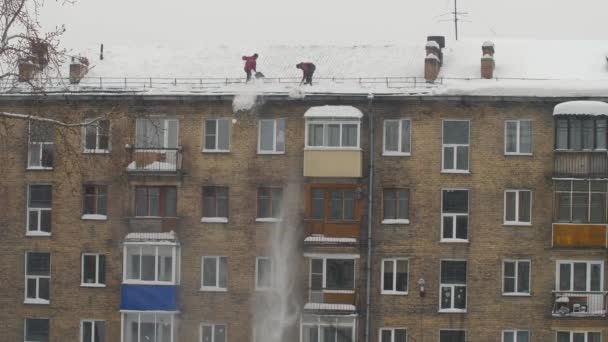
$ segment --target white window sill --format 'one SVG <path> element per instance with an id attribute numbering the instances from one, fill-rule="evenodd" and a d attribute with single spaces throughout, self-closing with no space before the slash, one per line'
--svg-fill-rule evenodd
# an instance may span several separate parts
<path id="1" fill-rule="evenodd" d="M 255 220 L 256 222 L 260 222 L 273 223 L 282 222 L 282 220 L 281 218 L 277 218 L 270 217 L 266 218 L 256 218 Z"/>
<path id="2" fill-rule="evenodd" d="M 465 313 L 468 311 L 465 309 L 439 309 L 438 312 L 441 313 Z"/>
<path id="3" fill-rule="evenodd" d="M 205 153 L 228 153 L 231 151 L 229 150 L 217 150 L 203 149 L 202 152 Z"/>
<path id="4" fill-rule="evenodd" d="M 126 280 L 122 282 L 122 284 L 133 285 L 179 285 L 176 283 L 174 283 L 170 281 L 151 281 L 133 280 Z"/>
<path id="5" fill-rule="evenodd" d="M 504 156 L 531 156 L 534 154 L 530 153 L 521 153 L 509 152 L 505 152 Z"/>
<path id="6" fill-rule="evenodd" d="M 226 292 L 228 291 L 227 288 L 211 287 L 202 287 L 201 286 L 200 291 L 211 292 Z"/>
<path id="7" fill-rule="evenodd" d="M 402 157 L 411 156 L 411 153 L 409 152 L 390 152 L 384 151 L 382 155 L 382 156 L 393 157 Z"/>
<path id="8" fill-rule="evenodd" d="M 409 219 L 385 219 L 381 222 L 382 224 L 391 225 L 408 224 L 410 223 Z"/>
<path id="9" fill-rule="evenodd" d="M 94 214 L 85 214 L 80 218 L 83 220 L 99 220 L 99 221 L 103 220 L 107 220 L 107 216 L 106 215 Z"/>
<path id="10" fill-rule="evenodd" d="M 363 150 L 359 147 L 339 147 L 319 146 L 308 146 L 304 148 L 304 151 L 361 151 Z"/>
<path id="11" fill-rule="evenodd" d="M 441 241 L 439 242 L 444 243 L 469 243 L 469 240 L 467 239 L 443 239 L 443 238 L 439 240 Z"/>
<path id="12" fill-rule="evenodd" d="M 468 170 L 441 170 L 441 173 L 444 174 L 470 174 L 470 171 Z"/>
<path id="13" fill-rule="evenodd" d="M 24 300 L 24 304 L 31 304 L 42 305 L 46 305 L 50 304 L 50 300 L 43 299 L 39 299 L 27 298 Z"/>
<path id="14" fill-rule="evenodd" d="M 28 170 L 53 170 L 53 167 L 41 167 L 33 166 L 29 166 L 25 169 Z"/>
<path id="15" fill-rule="evenodd" d="M 36 231 L 27 231 L 25 235 L 28 236 L 35 236 L 44 237 L 51 236 L 51 233 Z"/>
<path id="16" fill-rule="evenodd" d="M 87 283 L 81 283 L 81 287 L 101 288 L 105 288 L 106 286 L 105 284 Z"/>
<path id="17" fill-rule="evenodd" d="M 83 154 L 108 154 L 111 152 L 108 150 L 96 150 L 98 149 L 93 150 L 89 150 L 85 149 L 84 151 L 83 149 Z"/>
<path id="18" fill-rule="evenodd" d="M 404 296 L 408 295 L 408 292 L 404 292 L 390 291 L 381 291 L 381 295 L 399 296 Z"/>
<path id="19" fill-rule="evenodd" d="M 260 155 L 282 155 L 286 153 L 283 151 L 258 151 L 257 154 Z"/>
<path id="20" fill-rule="evenodd" d="M 228 223 L 228 218 L 224 217 L 202 217 L 200 222 L 203 223 Z"/>
<path id="21" fill-rule="evenodd" d="M 521 226 L 525 227 L 528 226 L 532 226 L 532 224 L 531 223 L 523 222 L 503 222 L 503 226 Z"/>
<path id="22" fill-rule="evenodd" d="M 503 293 L 502 296 L 509 297 L 531 297 L 531 294 L 529 293 Z"/>
<path id="23" fill-rule="evenodd" d="M 354 294 L 355 292 L 355 290 L 332 290 L 327 289 L 323 290 L 323 293 L 343 294 Z"/>

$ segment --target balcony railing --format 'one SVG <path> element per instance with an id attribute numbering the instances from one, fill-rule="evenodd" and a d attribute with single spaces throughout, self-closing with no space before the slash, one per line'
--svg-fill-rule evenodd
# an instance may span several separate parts
<path id="1" fill-rule="evenodd" d="M 604 224 L 570 224 L 554 223 L 553 226 L 552 243 L 553 247 L 561 248 L 608 248 L 608 225 Z"/>
<path id="2" fill-rule="evenodd" d="M 305 237 L 318 236 L 322 236 L 326 238 L 350 238 L 358 240 L 360 235 L 360 221 L 333 221 L 321 220 L 305 219 Z"/>
<path id="3" fill-rule="evenodd" d="M 129 147 L 127 148 L 129 155 L 129 163 L 127 166 L 127 171 L 131 173 L 139 173 L 146 174 L 150 173 L 165 174 L 170 174 L 182 171 L 182 151 L 181 147 L 175 148 L 149 148 Z"/>
<path id="4" fill-rule="evenodd" d="M 604 291 L 592 291 L 588 292 L 578 291 L 553 291 L 553 304 L 552 315 L 556 317 L 607 317 L 607 299 L 608 292 Z"/>
<path id="5" fill-rule="evenodd" d="M 128 229 L 129 233 L 138 232 L 152 233 L 169 232 L 178 230 L 180 219 L 177 217 L 139 217 L 136 216 L 132 217 L 128 217 Z"/>
<path id="6" fill-rule="evenodd" d="M 316 310 L 343 311 L 352 311 L 356 310 L 358 299 L 358 293 L 356 289 L 315 289 L 309 288 L 309 298 L 305 307 L 305 309 Z"/>
<path id="7" fill-rule="evenodd" d="M 606 152 L 578 151 L 554 151 L 554 170 L 553 175 L 557 178 L 593 178 L 608 177 L 608 153 Z"/>

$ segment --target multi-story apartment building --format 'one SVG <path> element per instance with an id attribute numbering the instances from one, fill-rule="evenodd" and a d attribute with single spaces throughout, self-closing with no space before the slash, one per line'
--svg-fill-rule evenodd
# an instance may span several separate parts
<path id="1" fill-rule="evenodd" d="M 435 51 L 443 42 L 426 44 L 425 62 L 427 83 L 413 91 L 398 90 L 310 93 L 303 97 L 258 90 L 259 102 L 250 110 L 233 113 L 233 94 L 134 93 L 96 88 L 94 93 L 64 91 L 43 96 L 4 93 L 0 98 L 2 111 L 35 116 L 30 118 L 1 117 L 0 248 L 2 341 L 164 342 L 289 341 L 314 342 L 498 341 L 597 342 L 608 340 L 606 263 L 608 255 L 608 163 L 607 140 L 608 104 L 598 95 L 591 101 L 569 94 L 558 97 L 519 94 L 515 96 L 441 94 L 436 73 L 451 60 Z M 490 44 L 483 44 L 482 72 L 494 71 L 494 62 L 487 64 Z M 65 126 L 40 117 L 84 125 Z"/>

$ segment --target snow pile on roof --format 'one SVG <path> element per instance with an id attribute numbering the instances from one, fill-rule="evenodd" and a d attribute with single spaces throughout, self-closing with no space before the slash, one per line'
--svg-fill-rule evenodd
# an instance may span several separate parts
<path id="1" fill-rule="evenodd" d="M 315 311 L 335 311 L 352 312 L 356 311 L 356 307 L 354 305 L 344 304 L 339 304 L 317 303 L 306 303 L 304 306 L 304 310 Z"/>
<path id="2" fill-rule="evenodd" d="M 565 102 L 559 104 L 554 107 L 553 115 L 608 115 L 608 103 L 599 101 L 571 101 Z"/>
<path id="3" fill-rule="evenodd" d="M 440 48 L 439 44 L 435 41 L 427 41 L 426 45 L 424 46 L 427 47 L 431 47 L 439 49 Z"/>
<path id="4" fill-rule="evenodd" d="M 304 115 L 305 118 L 359 118 L 363 117 L 363 113 L 358 109 L 352 106 L 334 106 L 327 105 L 321 106 L 312 107 L 307 110 Z"/>
<path id="5" fill-rule="evenodd" d="M 304 243 L 315 243 L 338 244 L 354 244 L 357 242 L 356 238 L 342 238 L 330 237 L 326 237 L 323 235 L 311 235 L 313 236 L 309 236 L 304 239 Z"/>
<path id="6" fill-rule="evenodd" d="M 174 232 L 172 231 L 170 232 L 155 232 L 157 233 L 151 232 L 136 232 L 127 234 L 125 241 L 126 242 L 166 242 L 177 243 L 177 238 Z"/>
<path id="7" fill-rule="evenodd" d="M 491 41 L 485 41 L 482 45 L 482 47 L 493 47 L 495 46 L 493 42 Z"/>

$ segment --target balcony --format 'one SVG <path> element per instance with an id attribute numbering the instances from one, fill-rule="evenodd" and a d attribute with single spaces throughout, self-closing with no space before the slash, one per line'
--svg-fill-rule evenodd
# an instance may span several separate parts
<path id="1" fill-rule="evenodd" d="M 304 311 L 319 311 L 330 312 L 345 313 L 349 312 L 352 313 L 356 311 L 358 296 L 357 290 L 354 289 L 350 290 L 320 289 L 313 289 L 309 288 L 309 299 L 304 307 Z"/>
<path id="2" fill-rule="evenodd" d="M 573 248 L 608 248 L 608 225 L 602 224 L 553 224 L 552 247 Z"/>
<path id="3" fill-rule="evenodd" d="M 330 222 L 332 221 L 319 220 L 305 219 L 305 243 L 310 244 L 316 243 L 325 244 L 355 244 L 359 238 L 360 232 L 360 225 L 359 221 L 348 222 L 342 221 Z"/>
<path id="4" fill-rule="evenodd" d="M 121 284 L 121 297 L 120 310 L 141 311 L 178 311 L 177 298 L 177 285 L 151 285 L 129 284 Z"/>
<path id="5" fill-rule="evenodd" d="M 159 175 L 172 176 L 181 174 L 183 172 L 182 165 L 182 151 L 181 147 L 175 148 L 137 148 L 127 147 L 129 162 L 127 166 L 127 172 L 131 175 Z"/>
<path id="6" fill-rule="evenodd" d="M 602 291 L 587 292 L 579 291 L 553 291 L 553 303 L 552 316 L 557 317 L 607 317 L 606 311 L 607 307 L 607 299 L 608 292 Z"/>
<path id="7" fill-rule="evenodd" d="M 178 230 L 179 223 L 180 219 L 177 217 L 127 217 L 128 223 L 128 232 L 131 233 L 156 233 L 169 232 Z"/>
<path id="8" fill-rule="evenodd" d="M 608 152 L 576 151 L 554 151 L 554 168 L 553 177 L 558 178 L 601 178 L 608 177 Z"/>
<path id="9" fill-rule="evenodd" d="M 358 178 L 362 176 L 362 152 L 358 149 L 349 150 L 311 149 L 306 149 L 304 152 L 304 170 L 303 175 L 306 177 L 339 177 Z"/>

